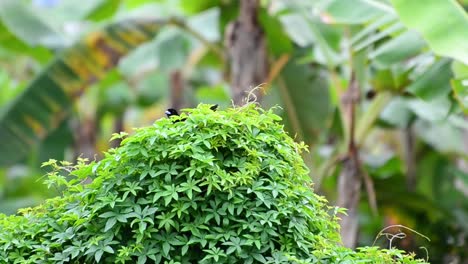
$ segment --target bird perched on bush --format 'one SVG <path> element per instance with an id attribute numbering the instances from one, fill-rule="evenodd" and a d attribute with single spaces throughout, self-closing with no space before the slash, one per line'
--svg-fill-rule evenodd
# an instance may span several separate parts
<path id="1" fill-rule="evenodd" d="M 210 108 L 211 110 L 216 111 L 218 107 L 218 104 L 214 104 L 216 105 L 212 105 Z"/>
<path id="2" fill-rule="evenodd" d="M 165 111 L 166 116 L 169 118 L 172 116 L 179 116 L 179 114 L 177 110 L 173 108 L 170 108 Z M 218 107 L 218 104 L 215 104 L 210 107 L 211 110 L 216 111 Z M 178 122 L 186 120 L 185 119 L 185 118 L 183 119 L 175 120 L 174 123 Z"/>
<path id="3" fill-rule="evenodd" d="M 179 115 L 176 109 L 170 108 L 166 110 L 165 113 L 168 118 L 170 118 L 172 116 L 177 116 Z"/>

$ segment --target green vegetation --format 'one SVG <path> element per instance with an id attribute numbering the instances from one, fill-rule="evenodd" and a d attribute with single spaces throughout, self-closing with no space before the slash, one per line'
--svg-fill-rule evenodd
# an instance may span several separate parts
<path id="1" fill-rule="evenodd" d="M 106 152 L 120 144 L 120 139 L 108 141 L 112 134 L 150 125 L 163 116 L 166 108 L 192 108 L 200 103 L 219 104 L 221 109 L 238 103 L 238 88 L 247 90 L 260 85 L 256 102 L 265 110 L 277 105 L 273 112 L 283 119 L 278 121 L 296 142 L 305 142 L 308 150 L 301 153 L 316 193 L 325 196 L 329 204 L 349 208 L 349 217 L 339 216 L 357 228 L 342 228 L 342 242 L 351 248 L 370 246 L 415 253 L 416 257 L 435 263 L 468 263 L 468 44 L 468 0 L 432 0 L 418 1 L 396 0 L 97 0 L 0 0 L 0 213 L 20 216 L 19 209 L 41 205 L 45 199 L 62 196 L 77 188 L 92 188 L 76 184 L 68 173 L 86 165 L 59 164 L 64 178 L 54 176 L 47 182 L 53 189 L 42 184 L 51 167 L 41 167 L 42 163 L 50 159 L 77 162 L 77 158 L 100 161 Z M 249 47 L 259 47 L 259 56 L 268 65 L 253 80 L 251 66 L 256 58 Z M 233 36 L 242 36 L 240 29 L 253 28 L 259 34 L 246 34 L 243 48 L 235 45 Z M 335 248 L 326 254 L 349 254 L 349 250 Z M 37 226 L 49 226 L 48 218 L 37 218 L 36 212 Z M 57 236 L 67 236 L 69 231 L 49 228 Z M 19 241 L 16 236 L 5 242 L 10 245 Z M 243 27 L 229 25 L 251 23 Z M 350 178 L 351 183 L 339 184 Z M 239 80 L 251 80 L 240 85 Z"/>
<path id="2" fill-rule="evenodd" d="M 328 206 L 324 198 L 313 193 L 307 169 L 300 154 L 306 146 L 294 142 L 284 131 L 279 116 L 250 104 L 243 107 L 214 112 L 206 105 L 187 110 L 182 116 L 156 120 L 153 126 L 137 129 L 134 135 L 127 137 L 125 133 L 114 135 L 114 139 L 125 137 L 120 147 L 110 150 L 101 161 L 87 164 L 83 159 L 76 165 L 52 160 L 46 163 L 54 168 L 46 182 L 63 190 L 62 197 L 50 199 L 38 207 L 21 210 L 22 216 L 1 216 L 0 221 L 0 262 L 5 263 L 188 263 L 344 263 L 424 263 L 395 249 L 385 250 L 369 247 L 353 251 L 340 245 L 338 218 L 336 214 L 340 209 Z M 93 183 L 83 184 L 90 177 Z M 174 122 L 185 117 L 184 122 Z M 66 181 L 68 172 L 72 179 Z"/>

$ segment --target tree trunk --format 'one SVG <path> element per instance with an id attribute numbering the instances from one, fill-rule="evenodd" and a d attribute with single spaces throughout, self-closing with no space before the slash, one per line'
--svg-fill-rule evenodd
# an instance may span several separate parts
<path id="1" fill-rule="evenodd" d="M 359 102 L 360 92 L 356 78 L 354 73 L 353 73 L 350 80 L 348 89 L 342 98 L 342 112 L 345 119 L 348 133 L 348 152 L 343 164 L 341 172 L 338 179 L 338 206 L 347 209 L 347 215 L 343 216 L 340 224 L 341 226 L 341 236 L 343 243 L 346 247 L 354 248 L 356 245 L 358 230 L 358 206 L 361 193 L 361 184 L 363 176 L 360 166 L 358 151 L 355 141 L 355 110 L 356 106 Z"/>
<path id="2" fill-rule="evenodd" d="M 261 93 L 258 89 L 254 91 L 254 96 L 248 96 L 250 92 L 255 87 L 261 84 L 266 80 L 267 74 L 267 60 L 266 43 L 264 33 L 258 22 L 257 16 L 259 5 L 259 0 L 241 0 L 239 17 L 228 25 L 225 36 L 225 42 L 230 69 L 230 73 L 232 97 L 235 105 L 241 105 L 247 101 L 260 100 Z"/>
<path id="3" fill-rule="evenodd" d="M 347 215 L 342 217 L 340 224 L 341 228 L 340 232 L 343 244 L 347 247 L 354 248 L 356 245 L 358 230 L 358 207 L 361 191 L 361 174 L 359 166 L 360 166 L 357 152 L 350 155 L 344 162 L 341 172 L 338 179 L 338 206 L 340 207 L 347 208 Z"/>
<path id="4" fill-rule="evenodd" d="M 183 78 L 182 74 L 180 70 L 176 70 L 170 73 L 170 86 L 171 96 L 170 94 L 171 102 L 171 108 L 177 109 L 177 110 L 182 108 L 185 104 L 184 103 L 184 85 Z"/>
<path id="5" fill-rule="evenodd" d="M 403 155 L 405 162 L 405 166 L 406 182 L 408 191 L 412 192 L 415 190 L 417 181 L 416 176 L 416 171 L 415 148 L 415 140 L 413 132 L 411 128 L 412 127 L 411 122 L 407 127 L 402 130 L 402 139 Z"/>
<path id="6" fill-rule="evenodd" d="M 124 113 L 117 115 L 115 120 L 114 121 L 114 125 L 113 132 L 115 133 L 119 133 L 124 131 Z M 110 147 L 112 148 L 116 148 L 120 146 L 122 139 L 115 139 L 110 142 Z"/>
<path id="7" fill-rule="evenodd" d="M 81 120 L 77 120 L 75 128 L 76 133 L 74 150 L 75 160 L 79 157 L 88 159 L 91 161 L 96 158 L 96 148 L 95 150 L 96 142 L 96 136 L 97 132 L 96 125 L 96 120 L 89 118 L 84 118 Z"/>

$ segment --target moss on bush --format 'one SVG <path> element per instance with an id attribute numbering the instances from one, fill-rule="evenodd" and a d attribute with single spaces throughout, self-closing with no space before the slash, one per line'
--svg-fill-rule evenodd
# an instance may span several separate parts
<path id="1" fill-rule="evenodd" d="M 35 208 L 22 210 L 19 216 L 0 216 L 0 263 L 267 263 L 423 263 L 397 250 L 380 250 L 374 247 L 363 248 L 356 252 L 340 246 L 336 209 L 328 206 L 324 198 L 314 194 L 311 188 L 307 169 L 300 155 L 304 145 L 294 143 L 278 122 L 280 118 L 269 111 L 264 111 L 252 105 L 213 113 L 207 105 L 188 110 L 179 118 L 187 118 L 182 122 L 175 122 L 178 117 L 158 119 L 151 127 L 137 129 L 135 134 L 125 138 L 119 148 L 110 150 L 101 161 L 88 164 L 82 160 L 76 165 L 51 161 L 47 163 L 55 169 L 49 175 L 48 185 L 57 185 L 64 189 L 63 197 L 52 199 Z M 89 176 L 94 181 L 86 186 L 82 183 Z M 72 179 L 67 181 L 64 175 L 69 173 Z M 122 134 L 113 137 L 126 137 Z"/>

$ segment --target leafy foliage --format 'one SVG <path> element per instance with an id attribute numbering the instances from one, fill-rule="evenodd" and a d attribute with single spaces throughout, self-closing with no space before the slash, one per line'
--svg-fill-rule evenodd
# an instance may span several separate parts
<path id="1" fill-rule="evenodd" d="M 381 250 L 375 247 L 363 248 L 356 252 L 340 246 L 337 214 L 341 209 L 328 207 L 324 198 L 314 194 L 311 188 L 307 169 L 300 155 L 305 146 L 294 142 L 277 122 L 281 119 L 271 111 L 264 111 L 251 104 L 243 107 L 214 112 L 205 104 L 195 109 L 189 109 L 179 117 L 158 120 L 150 127 L 138 129 L 133 136 L 126 137 L 126 133 L 115 134 L 113 138 L 124 138 L 121 147 L 109 151 L 101 161 L 88 164 L 82 159 L 76 165 L 52 160 L 44 164 L 53 166 L 46 183 L 63 189 L 63 196 L 47 200 L 42 206 L 21 210 L 22 216 L 0 217 L 0 261 L 11 263 L 148 263 L 332 263 L 352 262 L 359 260 L 375 263 L 423 263 L 395 249 Z M 94 179 L 91 184 L 82 184 L 88 178 Z"/>
<path id="2" fill-rule="evenodd" d="M 109 25 L 103 30 L 94 32 L 65 51 L 52 62 L 41 75 L 37 77 L 15 101 L 0 116 L 0 134 L 2 139 L 0 143 L 0 165 L 10 164 L 16 162 L 25 156 L 36 143 L 44 139 L 46 135 L 58 127 L 65 117 L 70 114 L 70 103 L 83 92 L 86 87 L 100 79 L 113 67 L 119 62 L 120 58 L 139 45 L 155 36 L 163 22 L 155 20 L 133 20 Z M 30 103 L 32 99 L 34 103 Z"/>

